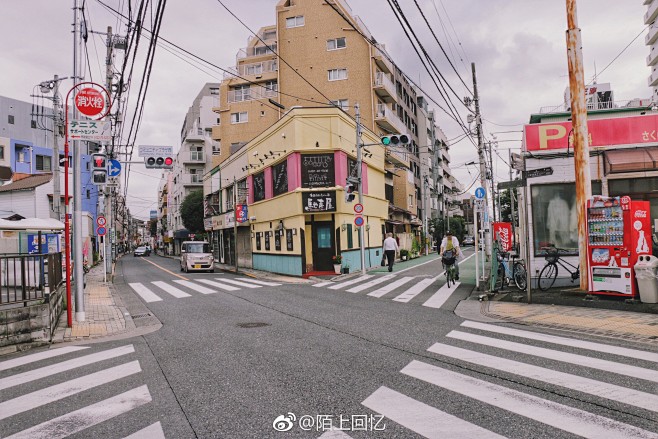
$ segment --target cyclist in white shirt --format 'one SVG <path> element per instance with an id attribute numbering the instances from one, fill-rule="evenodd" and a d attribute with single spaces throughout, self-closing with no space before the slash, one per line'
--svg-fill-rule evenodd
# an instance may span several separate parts
<path id="1" fill-rule="evenodd" d="M 453 237 L 450 230 L 448 230 L 441 243 L 439 254 L 443 256 L 445 251 L 454 251 L 455 261 L 454 265 L 455 267 L 456 280 L 459 280 L 459 270 L 458 259 L 461 255 L 461 252 L 458 239 L 454 235 Z"/>

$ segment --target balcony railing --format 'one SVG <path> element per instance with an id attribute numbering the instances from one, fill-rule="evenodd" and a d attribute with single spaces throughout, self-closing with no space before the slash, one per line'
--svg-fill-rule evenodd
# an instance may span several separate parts
<path id="1" fill-rule="evenodd" d="M 229 103 L 241 102 L 245 101 L 265 99 L 266 98 L 277 97 L 277 90 L 264 87 L 260 87 L 251 87 L 247 89 L 233 90 L 228 92 L 227 98 Z"/>
<path id="2" fill-rule="evenodd" d="M 374 84 L 375 91 L 384 101 L 389 102 L 393 101 L 397 93 L 396 88 L 394 84 L 388 76 L 382 72 L 376 72 Z"/>
<path id="3" fill-rule="evenodd" d="M 377 104 L 377 111 L 375 117 L 375 121 L 381 125 L 387 130 L 391 132 L 400 133 L 407 133 L 407 129 L 405 125 L 398 117 L 392 109 L 383 104 Z"/>
<path id="4" fill-rule="evenodd" d="M 202 174 L 183 174 L 182 178 L 182 182 L 184 186 L 202 186 L 203 184 L 203 178 Z"/>
<path id="5" fill-rule="evenodd" d="M 648 9 L 644 17 L 644 23 L 647 25 L 652 23 L 658 16 L 658 2 L 654 2 L 650 4 Z"/>
<path id="6" fill-rule="evenodd" d="M 608 101 L 589 103 L 587 105 L 588 111 L 613 109 L 632 108 L 642 108 L 650 106 L 653 101 L 650 99 L 632 99 L 634 100 L 616 101 Z M 565 104 L 554 106 L 549 106 L 541 107 L 539 113 L 541 114 L 566 112 L 570 111 L 570 107 Z"/>
<path id="7" fill-rule="evenodd" d="M 268 46 L 253 46 L 245 48 L 241 48 L 236 55 L 237 59 L 241 59 L 258 56 L 266 55 L 271 54 L 275 54 L 277 51 L 277 44 L 271 44 Z"/>
<path id="8" fill-rule="evenodd" d="M 265 73 L 276 72 L 278 69 L 278 64 L 277 60 L 270 60 L 257 63 L 240 64 L 236 67 L 231 67 L 227 68 L 223 75 L 223 79 L 239 76 L 243 77 L 246 76 L 260 75 Z"/>

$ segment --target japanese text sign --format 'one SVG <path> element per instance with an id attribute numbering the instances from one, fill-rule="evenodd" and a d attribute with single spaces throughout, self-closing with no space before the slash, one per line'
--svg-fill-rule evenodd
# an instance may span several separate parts
<path id="1" fill-rule="evenodd" d="M 305 213 L 322 212 L 336 212 L 336 191 L 327 191 L 325 192 L 302 192 L 302 199 L 303 209 Z"/>
<path id="2" fill-rule="evenodd" d="M 509 252 L 512 248 L 513 242 L 512 225 L 508 222 L 494 222 L 493 224 L 494 239 L 498 240 L 501 250 L 505 252 Z"/>
<path id="3" fill-rule="evenodd" d="M 112 141 L 111 125 L 110 121 L 78 120 L 70 120 L 68 126 L 69 137 L 74 140 L 105 141 Z"/>
<path id="4" fill-rule="evenodd" d="M 101 113 L 105 106 L 105 100 L 102 94 L 98 90 L 88 87 L 79 91 L 75 96 L 75 104 L 77 109 L 83 114 L 87 116 L 95 116 Z"/>

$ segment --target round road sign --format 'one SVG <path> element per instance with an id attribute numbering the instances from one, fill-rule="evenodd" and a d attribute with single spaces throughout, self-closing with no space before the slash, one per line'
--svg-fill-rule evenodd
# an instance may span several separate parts
<path id="1" fill-rule="evenodd" d="M 105 106 L 105 99 L 99 91 L 90 87 L 86 87 L 79 91 L 75 96 L 75 104 L 77 109 L 83 114 L 87 116 L 95 116 L 101 113 Z"/>
<path id="2" fill-rule="evenodd" d="M 475 190 L 475 194 L 476 198 L 481 199 L 483 199 L 485 196 L 485 190 L 483 187 L 479 187 Z"/>
<path id="3" fill-rule="evenodd" d="M 354 224 L 358 227 L 360 227 L 364 225 L 364 218 L 361 216 L 356 216 L 354 220 Z"/>
<path id="4" fill-rule="evenodd" d="M 103 216 L 99 216 L 97 219 L 97 225 L 100 227 L 102 227 L 106 225 L 106 218 Z"/>
<path id="5" fill-rule="evenodd" d="M 360 203 L 358 203 L 354 205 L 353 209 L 356 214 L 362 214 L 364 209 L 362 204 Z"/>
<path id="6" fill-rule="evenodd" d="M 106 228 L 104 227 L 98 227 L 97 230 L 97 235 L 102 236 L 104 236 L 106 233 Z"/>

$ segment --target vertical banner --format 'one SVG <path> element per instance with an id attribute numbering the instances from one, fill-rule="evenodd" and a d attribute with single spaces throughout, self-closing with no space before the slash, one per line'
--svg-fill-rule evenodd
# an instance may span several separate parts
<path id="1" fill-rule="evenodd" d="M 512 248 L 513 244 L 512 225 L 508 222 L 494 222 L 493 227 L 494 239 L 498 240 L 501 250 L 505 252 L 509 252 Z"/>

